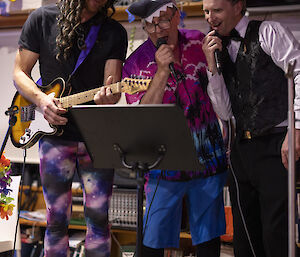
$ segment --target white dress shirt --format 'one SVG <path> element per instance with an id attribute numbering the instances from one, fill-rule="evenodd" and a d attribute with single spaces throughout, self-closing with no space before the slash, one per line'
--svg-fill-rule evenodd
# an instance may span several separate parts
<path id="1" fill-rule="evenodd" d="M 295 96 L 294 109 L 296 122 L 295 127 L 300 130 L 300 45 L 288 28 L 283 27 L 279 22 L 271 21 L 263 21 L 259 29 L 259 39 L 260 45 L 264 52 L 271 57 L 274 63 L 284 71 L 286 71 L 289 63 L 295 60 L 297 61 L 294 72 Z M 207 70 L 209 80 L 208 89 L 208 93 L 215 111 L 221 119 L 228 120 L 232 117 L 232 113 L 230 101 L 228 93 L 223 76 L 217 73 L 214 75 Z M 231 40 L 228 46 L 228 52 L 233 62 L 235 62 L 241 42 Z M 244 38 L 249 21 L 249 19 L 244 16 L 234 28 L 240 33 L 240 36 Z M 280 126 L 287 126 L 287 120 L 277 125 Z"/>

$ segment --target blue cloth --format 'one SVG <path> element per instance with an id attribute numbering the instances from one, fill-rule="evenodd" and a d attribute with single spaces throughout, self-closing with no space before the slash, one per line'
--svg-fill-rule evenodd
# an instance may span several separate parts
<path id="1" fill-rule="evenodd" d="M 160 180 L 156 193 L 151 206 L 143 240 L 143 245 L 153 248 L 179 247 L 180 229 L 181 227 L 182 201 L 185 194 L 187 198 L 187 206 L 189 217 L 190 228 L 193 246 L 225 234 L 226 230 L 226 226 L 223 199 L 223 188 L 226 182 L 227 173 L 222 173 L 211 177 L 195 179 L 184 182 L 180 182 Z M 152 199 L 157 183 L 157 179 L 150 178 L 145 186 L 146 200 L 146 211 L 144 219 L 144 228 L 150 203 Z"/>
<path id="2" fill-rule="evenodd" d="M 92 25 L 85 41 L 86 47 L 83 49 L 81 51 L 77 61 L 74 69 L 71 75 L 73 75 L 76 71 L 77 69 L 84 60 L 88 55 L 90 51 L 94 45 L 97 39 L 97 38 L 101 25 Z"/>

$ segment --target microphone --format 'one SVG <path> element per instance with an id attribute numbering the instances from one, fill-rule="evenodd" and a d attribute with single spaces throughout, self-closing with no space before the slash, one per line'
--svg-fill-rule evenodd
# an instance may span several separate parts
<path id="1" fill-rule="evenodd" d="M 221 61 L 220 54 L 221 53 L 219 49 L 216 49 L 214 53 L 214 55 L 217 71 L 219 75 L 220 75 L 222 71 L 221 65 Z M 222 37 L 220 35 L 216 30 L 214 36 L 216 36 L 220 38 Z"/>
<path id="2" fill-rule="evenodd" d="M 214 51 L 214 55 L 217 71 L 220 76 L 222 70 L 221 68 L 220 55 L 220 51 L 221 50 L 217 49 Z"/>
<path id="3" fill-rule="evenodd" d="M 172 61 L 169 65 L 169 68 L 172 75 L 175 79 L 177 83 L 179 82 L 177 76 L 177 74 L 174 67 L 174 63 Z M 167 44 L 167 41 L 165 37 L 161 37 L 160 39 L 159 37 L 156 43 L 156 48 L 158 49 L 161 45 L 166 44 Z"/>

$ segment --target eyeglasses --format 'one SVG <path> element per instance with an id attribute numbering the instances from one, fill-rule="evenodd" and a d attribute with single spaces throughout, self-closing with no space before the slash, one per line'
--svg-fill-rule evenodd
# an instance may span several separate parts
<path id="1" fill-rule="evenodd" d="M 176 12 L 176 9 L 174 9 L 174 10 L 171 17 L 170 18 L 165 20 L 161 20 L 157 23 L 151 23 L 145 22 L 145 23 L 143 27 L 147 32 L 151 34 L 152 33 L 156 32 L 156 27 L 158 26 L 161 30 L 165 30 L 170 28 L 171 26 L 171 21 L 173 18 Z"/>

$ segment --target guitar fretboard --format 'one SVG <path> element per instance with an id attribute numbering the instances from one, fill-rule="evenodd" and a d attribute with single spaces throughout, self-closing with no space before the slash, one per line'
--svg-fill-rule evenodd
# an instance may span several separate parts
<path id="1" fill-rule="evenodd" d="M 68 108 L 73 106 L 76 105 L 88 102 L 93 100 L 95 95 L 99 91 L 101 87 L 79 93 L 64 97 L 60 98 L 60 102 L 61 102 L 63 108 Z M 121 82 L 117 82 L 117 83 L 109 85 L 109 86 L 111 89 L 113 94 L 119 93 L 122 91 L 121 88 Z"/>

